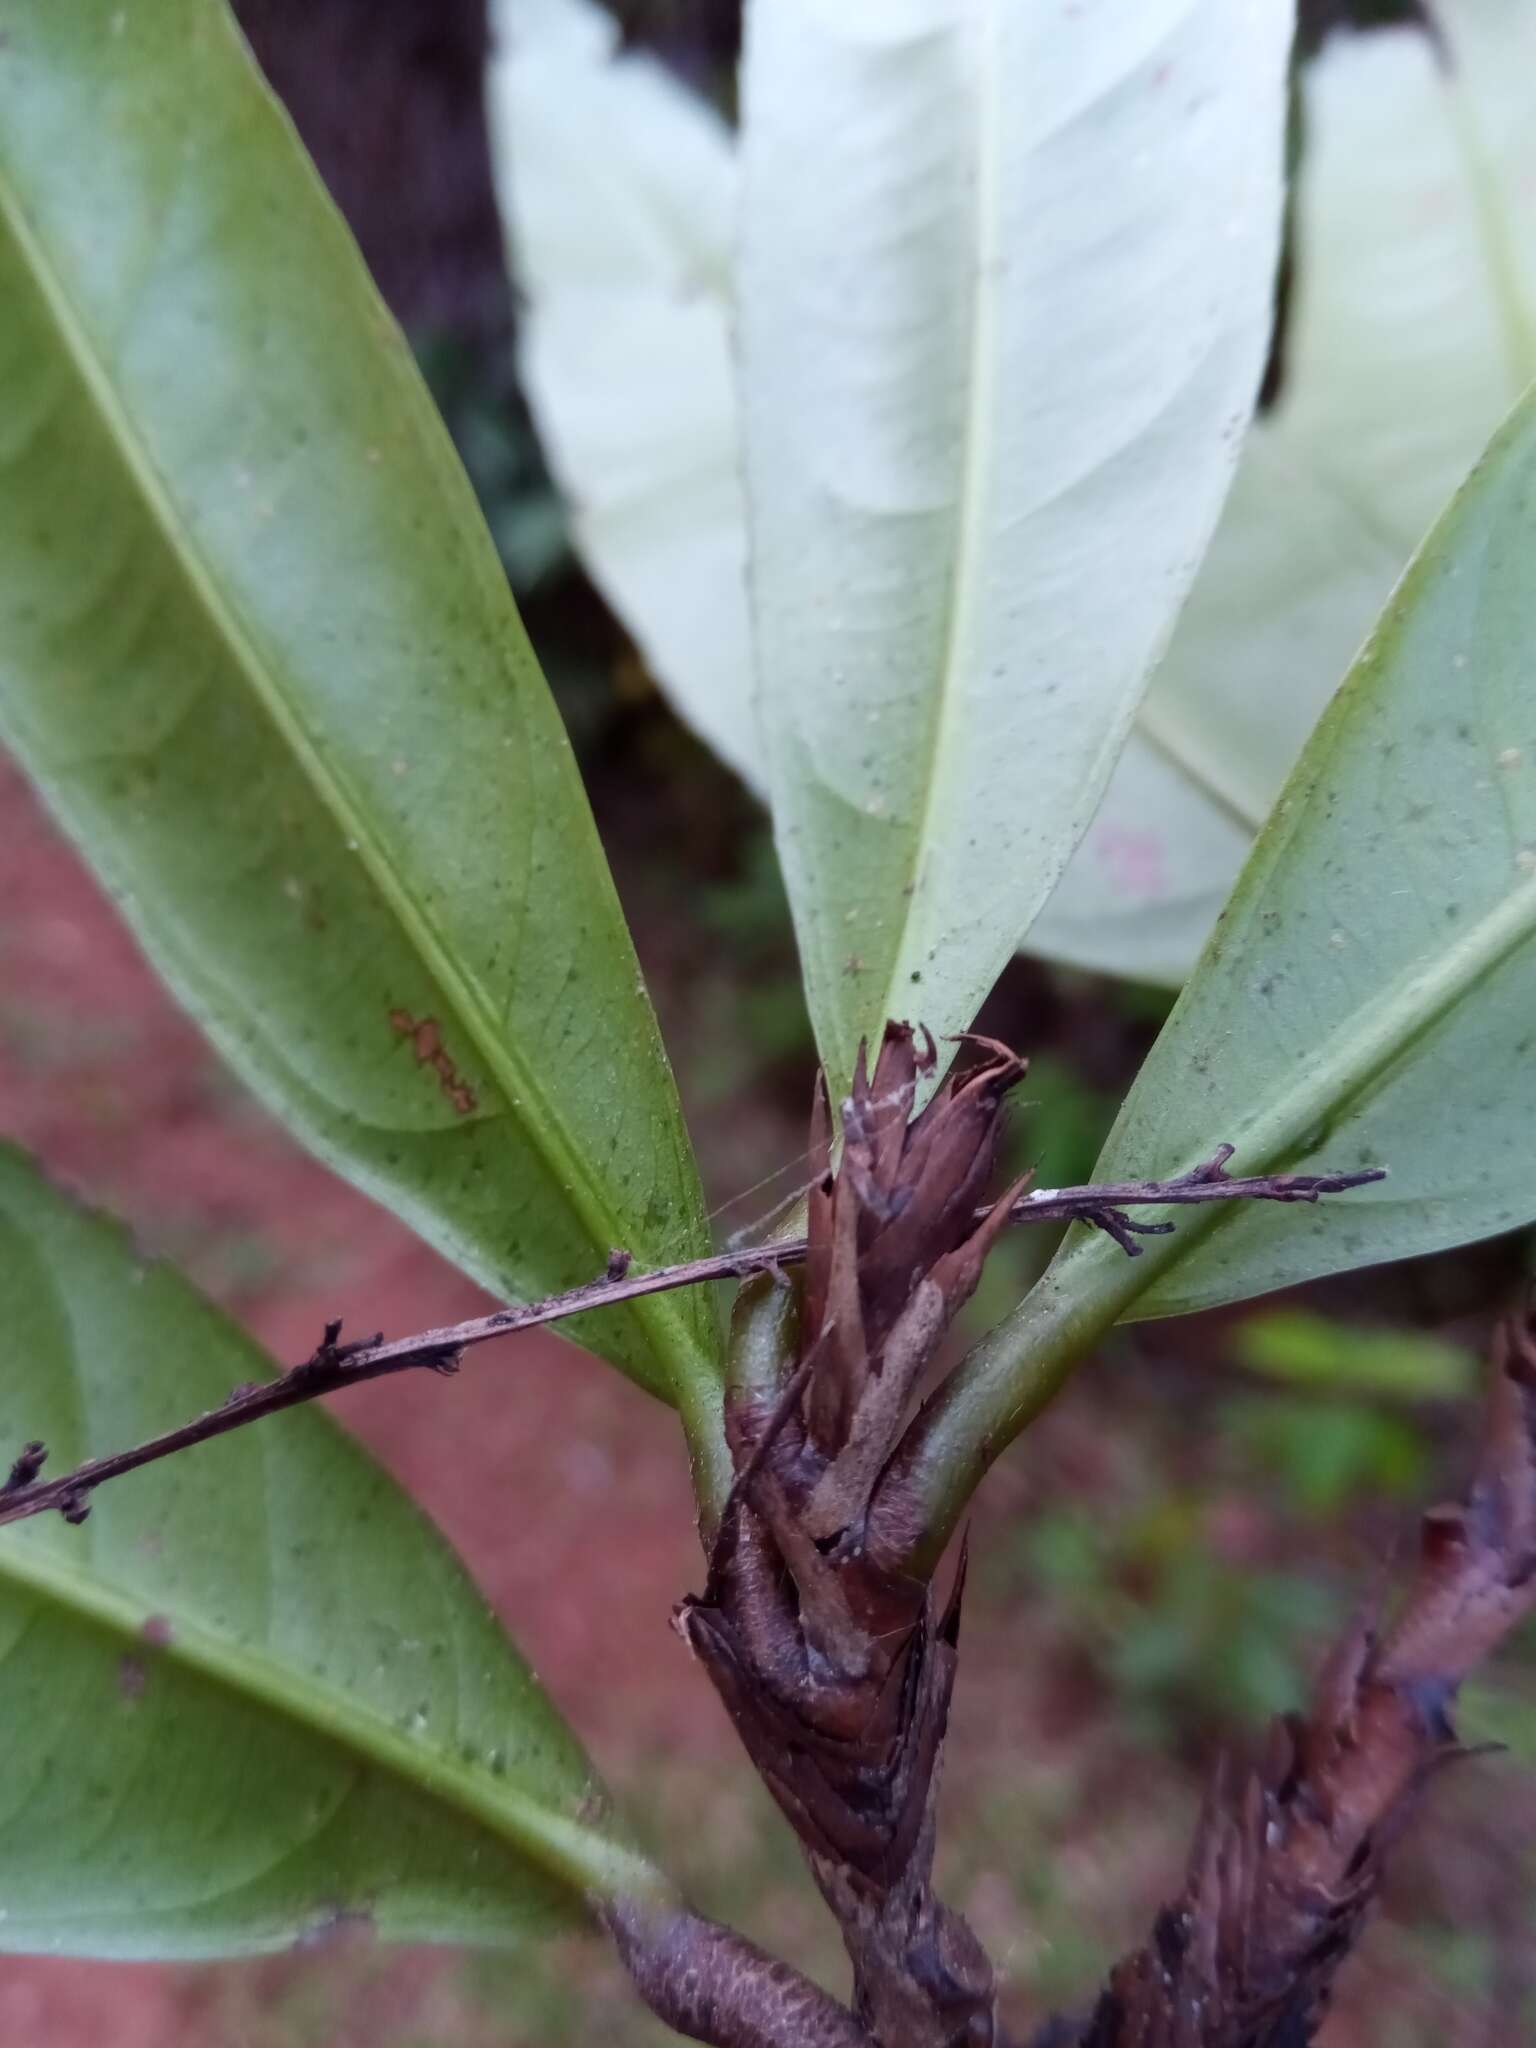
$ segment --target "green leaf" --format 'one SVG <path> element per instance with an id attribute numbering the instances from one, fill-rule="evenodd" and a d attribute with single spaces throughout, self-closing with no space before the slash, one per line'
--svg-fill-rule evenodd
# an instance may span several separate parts
<path id="1" fill-rule="evenodd" d="M 1536 0 L 1450 0 L 1434 8 L 1436 41 L 1417 27 L 1334 39 L 1304 77 L 1303 152 L 1295 199 L 1296 265 L 1279 405 L 1253 426 L 1218 530 L 1095 820 L 1029 940 L 1030 951 L 1175 983 L 1186 977 L 1286 773 L 1420 540 L 1536 367 Z"/>
<path id="2" fill-rule="evenodd" d="M 888 1015 L 962 1029 L 1039 909 L 1094 809 L 1224 496 L 1267 341 L 1279 199 L 1288 4 L 1264 0 L 1235 20 L 1226 0 L 1163 0 L 1134 8 L 1045 10 L 993 0 L 758 1 L 747 15 L 739 304 L 745 455 L 760 720 L 775 818 L 820 1050 L 835 1078 Z"/>
<path id="3" fill-rule="evenodd" d="M 0 729 L 111 888 L 155 963 L 239 1072 L 309 1145 L 502 1295 L 534 1296 L 592 1277 L 619 1245 L 647 1265 L 708 1249 L 695 1170 L 650 1009 L 565 738 L 471 493 L 393 321 L 222 6 L 198 0 L 134 7 L 107 0 L 17 0 L 0 43 L 0 377 Z M 679 1399 L 699 1445 L 713 1439 L 720 1342 L 706 1293 L 608 1312 L 582 1333 L 645 1385 Z"/>
<path id="4" fill-rule="evenodd" d="M 391 1482 L 324 1415 L 296 1410 L 103 1487 L 80 1529 L 51 1516 L 0 1530 L 0 1723 L 6 1730 L 5 1796 L 0 1802 L 0 1948 L 114 1956 L 187 1956 L 278 1947 L 360 1914 L 385 1938 L 505 1943 L 579 1917 L 583 1895 L 655 1890 L 660 1876 L 600 1819 L 603 1798 L 578 1747 L 445 1544 Z M 140 1263 L 118 1230 L 64 1201 L 15 1152 L 0 1147 L 0 1328 L 5 1332 L 6 1429 L 44 1439 L 57 1472 L 188 1419 L 271 1367 L 252 1343 L 169 1270 Z"/>
<path id="5" fill-rule="evenodd" d="M 1536 694 L 1530 655 L 1536 636 L 1536 391 L 1517 407 L 1418 555 L 1287 784 L 1202 957 L 1128 1095 L 1092 1176 L 1099 1181 L 1174 1177 L 1230 1143 L 1234 1174 L 1386 1166 L 1388 1178 L 1313 1205 L 1252 1201 L 1137 1213 L 1176 1226 L 1129 1258 L 1103 1235 L 1076 1228 L 1031 1294 L 967 1359 L 937 1397 L 924 1431 L 919 1487 L 936 1547 L 989 1462 L 1058 1390 L 1073 1366 L 1115 1320 L 1185 1313 L 1335 1272 L 1469 1242 L 1536 1218 Z"/>
<path id="6" fill-rule="evenodd" d="M 1517 408 L 1425 545 L 1299 762 L 1199 964 L 1139 1075 L 1095 1169 L 1095 1178 L 1163 1177 L 1199 1162 L 1219 1141 L 1235 1145 L 1234 1173 L 1387 1165 L 1389 1179 L 1317 1205 L 1228 1204 L 1178 1213 L 1175 1234 L 1148 1242 L 1138 1261 L 1076 1234 L 1059 1265 L 1058 1285 L 1136 1316 L 1182 1313 L 1340 1270 L 1455 1245 L 1528 1222 L 1536 1209 L 1536 700 L 1529 655 L 1536 638 L 1536 393 Z"/>

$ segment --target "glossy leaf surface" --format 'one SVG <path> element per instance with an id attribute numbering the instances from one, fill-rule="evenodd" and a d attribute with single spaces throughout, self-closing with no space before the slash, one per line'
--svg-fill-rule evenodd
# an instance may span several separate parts
<path id="1" fill-rule="evenodd" d="M 0 1800 L 0 1948 L 98 1955 L 191 1956 L 279 1947 L 359 1916 L 385 1938 L 506 1943 L 579 1917 L 583 1893 L 655 1888 L 658 1875 L 596 1818 L 603 1804 L 579 1749 L 445 1544 L 390 1481 L 324 1415 L 304 1408 L 105 1486 L 81 1528 L 45 1518 L 0 1529 L 0 1718 L 6 1730 L 5 1794 Z M 262 1352 L 169 1270 L 143 1265 L 117 1229 L 74 1208 L 14 1152 L 0 1149 L 0 1308 L 8 1427 L 45 1440 L 54 1472 L 179 1423 L 271 1369 Z"/>

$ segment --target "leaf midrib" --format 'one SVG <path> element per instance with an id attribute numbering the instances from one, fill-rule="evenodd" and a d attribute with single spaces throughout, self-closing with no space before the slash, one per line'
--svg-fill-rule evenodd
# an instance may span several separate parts
<path id="1" fill-rule="evenodd" d="M 0 161 L 0 212 L 72 365 L 172 559 L 189 581 L 210 623 L 345 842 L 355 841 L 360 860 L 479 1052 L 505 1101 L 505 1113 L 523 1125 L 596 1249 L 623 1242 L 632 1234 L 611 1214 L 536 1075 L 497 1025 L 495 1009 L 475 977 L 458 969 L 372 825 L 368 810 L 358 805 L 339 769 L 311 741 L 298 711 L 287 702 L 240 616 L 222 592 L 212 565 L 205 560 L 116 392 L 87 327 L 31 227 L 11 177 Z M 667 1297 L 659 1296 L 634 1304 L 640 1320 L 673 1333 L 674 1343 L 658 1342 L 657 1357 L 663 1384 L 673 1385 L 677 1358 L 698 1355 L 693 1338 Z M 515 1105 L 536 1104 L 538 1118 L 518 1117 Z"/>
<path id="2" fill-rule="evenodd" d="M 333 1693 L 187 1621 L 170 1610 L 170 1641 L 156 1643 L 155 1654 L 172 1660 L 244 1701 L 255 1701 L 310 1734 L 330 1742 L 495 1834 L 545 1873 L 575 1891 L 579 1897 L 666 1897 L 666 1880 L 638 1854 L 601 1837 L 502 1779 L 493 1789 L 440 1754 L 407 1738 L 380 1717 L 357 1707 L 354 1695 Z M 167 1614 L 165 1607 L 86 1581 L 42 1551 L 11 1542 L 0 1552 L 0 1579 L 53 1602 L 139 1651 L 145 1646 L 144 1627 L 151 1615 Z"/>

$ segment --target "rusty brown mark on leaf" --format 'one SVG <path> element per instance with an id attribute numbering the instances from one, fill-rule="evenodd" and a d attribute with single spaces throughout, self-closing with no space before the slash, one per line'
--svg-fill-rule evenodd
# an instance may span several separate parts
<path id="1" fill-rule="evenodd" d="M 406 1009 L 398 1008 L 389 1012 L 389 1023 L 395 1032 L 410 1043 L 418 1066 L 430 1067 L 436 1074 L 442 1091 L 458 1114 L 469 1115 L 477 1108 L 477 1097 L 471 1086 L 460 1074 L 443 1044 L 441 1028 L 437 1019 L 428 1016 L 417 1021 Z"/>
<path id="2" fill-rule="evenodd" d="M 1088 2026 L 1072 2037 L 1088 2048 L 1306 2048 L 1321 2026 L 1338 1968 L 1353 1946 L 1379 1885 L 1384 1857 L 1431 1775 L 1463 1754 L 1450 1715 L 1461 1682 L 1536 1605 L 1536 1331 L 1527 1311 L 1505 1324 L 1496 1341 L 1485 1441 L 1464 1503 L 1426 1515 L 1419 1564 L 1392 1621 L 1383 1627 L 1379 1600 L 1356 1617 L 1323 1669 L 1310 1712 L 1276 1722 L 1263 1765 L 1246 1775 L 1218 1772 L 1201 1817 L 1182 1894 L 1159 1915 L 1150 1943 L 1118 1964 Z"/>

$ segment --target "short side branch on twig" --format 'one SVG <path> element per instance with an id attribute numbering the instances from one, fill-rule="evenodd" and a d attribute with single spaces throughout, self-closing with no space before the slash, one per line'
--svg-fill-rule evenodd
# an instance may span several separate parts
<path id="1" fill-rule="evenodd" d="M 804 1237 L 781 1240 L 643 1272 L 632 1272 L 630 1254 L 616 1249 L 601 1277 L 561 1294 L 400 1339 L 341 1344 L 339 1321 L 329 1325 L 311 1357 L 272 1380 L 238 1387 L 222 1406 L 132 1448 L 90 1460 L 52 1481 L 39 1478 L 46 1454 L 39 1442 L 25 1446 L 0 1492 L 0 1525 L 55 1510 L 76 1523 L 86 1518 L 92 1493 L 108 1481 L 277 1413 L 368 1381 L 415 1369 L 452 1375 L 465 1351 L 497 1338 L 674 1289 L 789 1267 L 805 1260 L 807 1244 Z M 1305 1175 L 1228 1176 L 1224 1170 L 1233 1148 L 1224 1144 L 1203 1164 L 1174 1179 L 1037 1189 L 1014 1198 L 1008 1219 L 1019 1223 L 1081 1220 L 1107 1233 L 1132 1257 L 1139 1251 L 1135 1236 L 1166 1233 L 1173 1223 L 1138 1223 L 1124 1212 L 1131 1208 L 1246 1200 L 1310 1202 L 1384 1178 L 1384 1169 Z"/>

